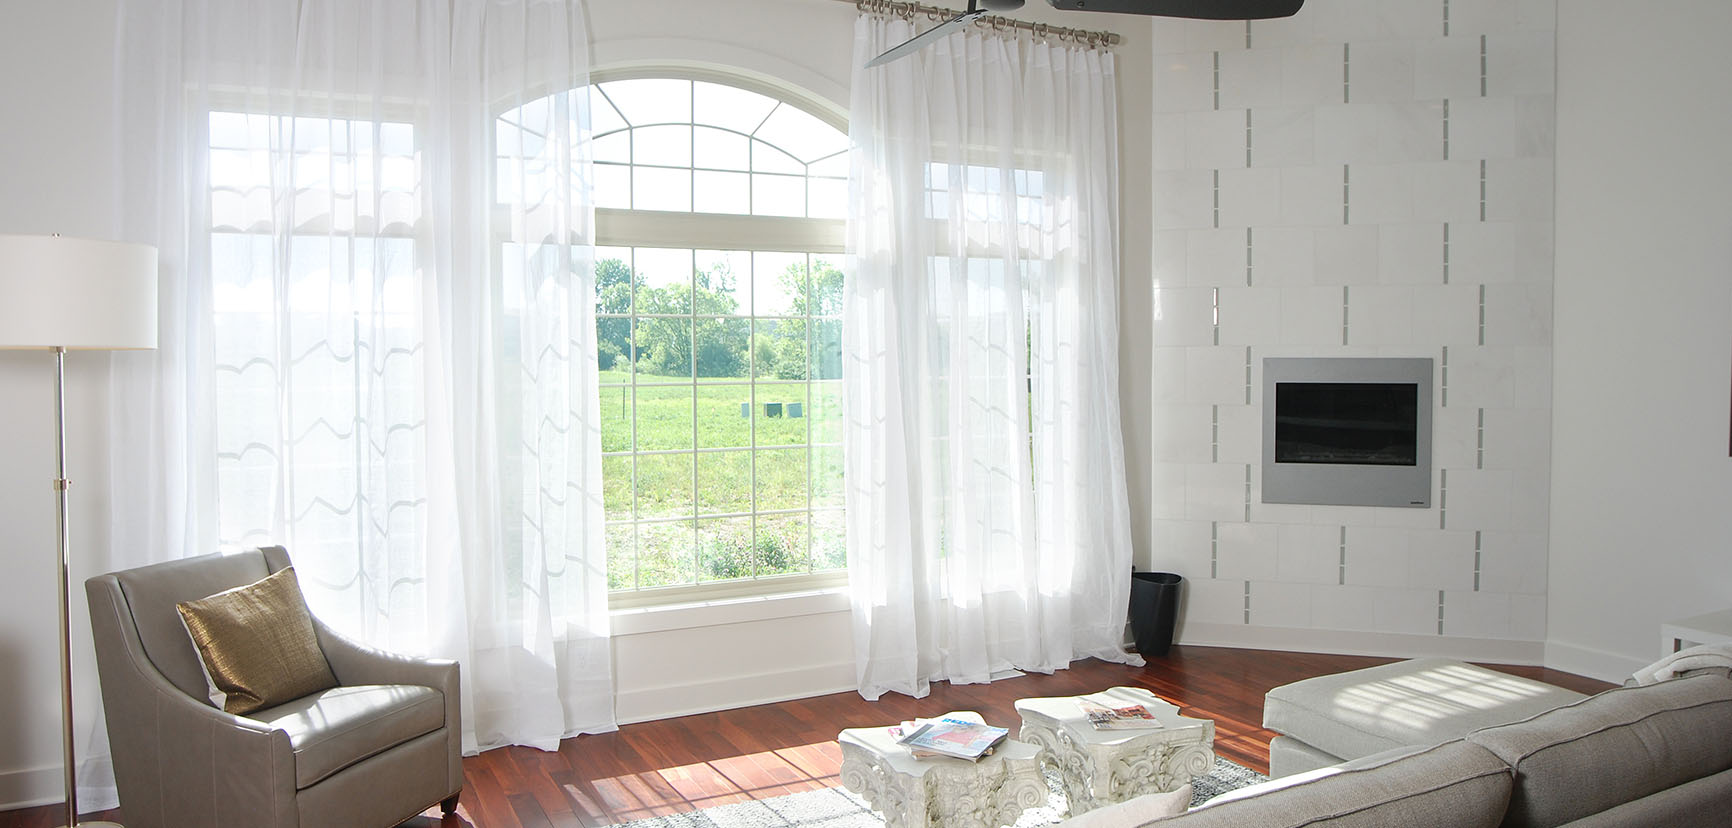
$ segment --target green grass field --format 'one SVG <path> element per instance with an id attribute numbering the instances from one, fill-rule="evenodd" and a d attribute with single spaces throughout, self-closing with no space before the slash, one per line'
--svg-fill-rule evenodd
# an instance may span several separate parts
<path id="1" fill-rule="evenodd" d="M 610 588 L 628 589 L 843 568 L 841 383 L 701 381 L 639 373 L 635 390 L 627 371 L 602 371 L 599 378 L 603 452 L 667 452 L 605 457 L 603 470 L 608 530 Z M 745 517 L 722 515 L 753 512 L 802 509 L 802 514 Z M 766 414 L 765 404 L 782 404 L 780 417 Z M 632 523 L 644 519 L 677 519 L 666 522 Z M 792 417 L 792 404 L 799 404 L 802 416 Z"/>

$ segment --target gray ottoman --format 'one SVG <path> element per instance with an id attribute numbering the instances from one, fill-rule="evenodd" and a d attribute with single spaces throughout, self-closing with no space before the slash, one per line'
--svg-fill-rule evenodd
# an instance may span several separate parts
<path id="1" fill-rule="evenodd" d="M 1274 779 L 1405 746 L 1430 745 L 1461 737 L 1481 728 L 1519 721 L 1585 697 L 1581 694 L 1527 679 L 1449 659 L 1428 658 L 1411 660 L 1300 681 L 1270 690 L 1265 699 L 1264 727 L 1279 734 L 1270 745 L 1270 776 Z"/>

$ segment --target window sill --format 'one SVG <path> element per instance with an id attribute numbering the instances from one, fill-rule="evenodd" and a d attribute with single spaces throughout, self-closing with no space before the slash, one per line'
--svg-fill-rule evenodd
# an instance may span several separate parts
<path id="1" fill-rule="evenodd" d="M 611 633 L 615 637 L 739 623 L 745 623 L 847 611 L 850 606 L 847 586 L 802 591 L 613 610 L 610 614 Z"/>

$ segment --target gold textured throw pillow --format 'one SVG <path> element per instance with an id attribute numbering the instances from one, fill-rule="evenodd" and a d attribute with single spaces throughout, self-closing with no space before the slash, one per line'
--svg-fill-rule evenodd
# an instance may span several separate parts
<path id="1" fill-rule="evenodd" d="M 255 583 L 221 592 L 203 599 L 178 603 L 176 607 L 201 657 L 208 676 L 226 712 L 242 715 L 336 686 L 336 680 L 322 652 L 293 567 L 289 567 Z"/>

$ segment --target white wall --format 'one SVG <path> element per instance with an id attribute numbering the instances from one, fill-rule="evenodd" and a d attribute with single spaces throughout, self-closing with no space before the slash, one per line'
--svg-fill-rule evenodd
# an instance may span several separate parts
<path id="1" fill-rule="evenodd" d="M 1190 580 L 1181 641 L 1274 648 L 1539 661 L 1545 636 L 1552 254 L 1553 3 L 1420 0 L 1310 0 L 1294 18 L 1253 23 L 1156 21 L 1154 172 L 1153 548 L 1156 564 Z M 1402 356 L 1434 359 L 1433 506 L 1425 509 L 1278 505 L 1261 503 L 1262 359 L 1273 356 Z"/>
<path id="2" fill-rule="evenodd" d="M 60 233 L 72 236 L 110 237 L 114 228 L 112 51 L 114 0 L 72 0 L 62 3 L 0 0 L 0 191 L 0 233 Z M 60 799 L 60 709 L 53 492 L 54 464 L 52 355 L 41 351 L 0 351 L 0 572 L 0 804 Z M 69 355 L 67 391 L 74 557 L 107 546 L 104 483 L 106 440 L 99 424 L 106 409 L 106 357 L 95 352 Z M 81 601 L 74 606 L 75 633 L 88 640 L 88 617 Z M 92 661 L 82 657 L 75 667 L 86 681 L 95 675 Z"/>
<path id="3" fill-rule="evenodd" d="M 1732 5 L 1720 0 L 1569 0 L 1560 4 L 1558 26 L 1556 364 L 1548 665 L 1613 680 L 1660 656 L 1659 623 L 1732 606 L 1732 461 L 1728 457 L 1729 378 L 1732 374 L 1732 59 Z"/>

